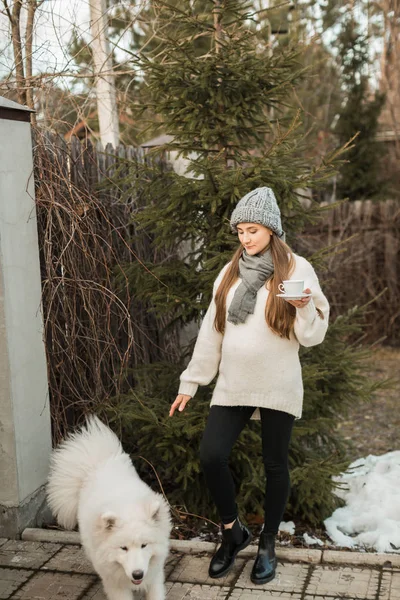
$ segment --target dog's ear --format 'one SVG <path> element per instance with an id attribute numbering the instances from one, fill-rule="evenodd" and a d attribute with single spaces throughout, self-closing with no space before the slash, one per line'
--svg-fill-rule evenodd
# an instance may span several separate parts
<path id="1" fill-rule="evenodd" d="M 99 519 L 100 520 L 100 524 L 102 529 L 109 530 L 113 529 L 116 525 L 117 521 L 117 516 L 113 513 L 109 511 L 102 514 Z"/>
<path id="2" fill-rule="evenodd" d="M 151 501 L 148 505 L 148 513 L 151 519 L 155 521 L 157 521 L 158 520 L 159 512 L 161 505 L 161 501 L 157 498 L 155 498 L 151 500 Z"/>

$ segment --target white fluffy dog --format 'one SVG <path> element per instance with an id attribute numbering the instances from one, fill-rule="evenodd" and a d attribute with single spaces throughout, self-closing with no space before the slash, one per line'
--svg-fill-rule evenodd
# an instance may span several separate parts
<path id="1" fill-rule="evenodd" d="M 154 491 L 140 479 L 128 455 L 124 452 L 116 435 L 96 417 L 90 417 L 85 427 L 79 432 L 72 435 L 53 453 L 48 485 L 48 503 L 60 525 L 67 529 L 73 529 L 78 522 L 82 544 L 97 573 L 101 577 L 108 600 L 133 600 L 132 592 L 144 590 L 147 600 L 164 600 L 164 564 L 168 554 L 171 525 L 168 505 L 162 496 Z"/>

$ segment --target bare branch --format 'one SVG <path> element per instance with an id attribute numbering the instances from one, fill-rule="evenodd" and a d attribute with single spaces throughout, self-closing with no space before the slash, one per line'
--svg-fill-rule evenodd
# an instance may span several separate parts
<path id="1" fill-rule="evenodd" d="M 5 13 L 8 17 L 9 18 L 11 25 L 13 22 L 13 20 L 7 0 L 3 0 L 3 2 L 5 9 Z"/>

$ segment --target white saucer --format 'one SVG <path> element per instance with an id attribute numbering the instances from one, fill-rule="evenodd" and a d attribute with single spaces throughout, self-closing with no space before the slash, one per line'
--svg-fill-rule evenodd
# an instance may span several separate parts
<path id="1" fill-rule="evenodd" d="M 299 295 L 290 295 L 282 293 L 278 294 L 277 293 L 277 297 L 283 298 L 289 300 L 298 300 L 309 297 L 313 294 L 309 293 L 303 293 Z"/>

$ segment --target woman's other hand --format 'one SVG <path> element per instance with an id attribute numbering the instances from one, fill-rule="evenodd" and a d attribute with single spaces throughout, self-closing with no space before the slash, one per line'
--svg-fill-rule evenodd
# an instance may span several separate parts
<path id="1" fill-rule="evenodd" d="M 186 406 L 186 405 L 191 398 L 191 396 L 183 394 L 178 394 L 170 409 L 169 416 L 172 416 L 177 408 L 178 408 L 179 411 L 183 411 Z"/>

